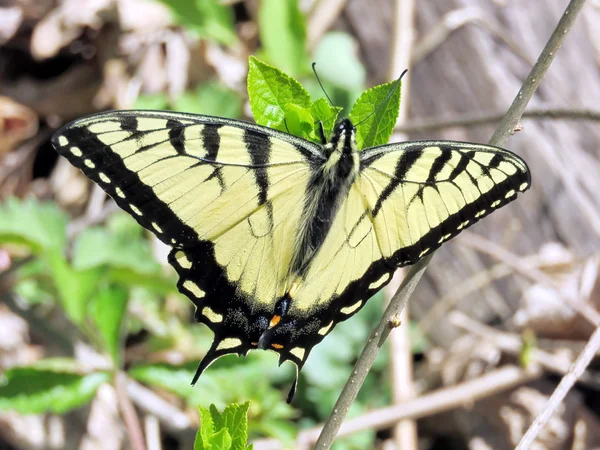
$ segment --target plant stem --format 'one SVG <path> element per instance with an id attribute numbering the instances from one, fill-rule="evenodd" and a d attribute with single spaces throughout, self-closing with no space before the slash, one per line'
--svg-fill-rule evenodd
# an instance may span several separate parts
<path id="1" fill-rule="evenodd" d="M 471 114 L 459 116 L 451 119 L 437 118 L 431 118 L 417 119 L 396 127 L 394 132 L 403 133 L 423 132 L 454 127 L 463 127 L 478 126 L 491 123 L 499 122 L 504 116 L 504 114 L 495 112 Z M 600 111 L 585 109 L 576 110 L 559 108 L 549 109 L 532 109 L 524 112 L 521 118 L 560 120 L 585 120 L 600 121 Z"/>
<path id="2" fill-rule="evenodd" d="M 370 336 L 326 423 L 314 447 L 317 450 L 325 450 L 330 448 L 340 427 L 360 389 L 379 351 L 390 331 L 390 320 L 401 313 L 425 271 L 433 255 L 430 254 L 411 267 L 402 283 L 386 309 L 381 320 Z M 569 4 L 557 26 L 510 107 L 490 140 L 490 145 L 503 146 L 511 135 L 517 125 L 527 105 L 555 56 L 583 5 L 586 0 L 572 0 Z"/>
<path id="3" fill-rule="evenodd" d="M 587 367 L 600 348 L 600 326 L 594 332 L 583 350 L 575 362 L 561 380 L 542 411 L 536 418 L 527 431 L 516 448 L 516 450 L 524 450 L 530 448 L 540 431 L 542 430 L 575 383 L 584 372 Z"/>
<path id="4" fill-rule="evenodd" d="M 126 388 L 127 376 L 124 372 L 119 372 L 115 374 L 114 385 L 116 392 L 118 405 L 128 434 L 131 447 L 134 450 L 146 450 L 146 446 L 142 426 L 136 411 L 132 403 Z"/>
<path id="5" fill-rule="evenodd" d="M 546 45 L 522 86 L 509 109 L 502 119 L 495 132 L 490 140 L 490 145 L 502 146 L 508 139 L 517 125 L 529 102 L 555 57 L 556 53 L 561 46 L 566 36 L 570 30 L 578 14 L 585 3 L 585 0 L 571 0 Z"/>

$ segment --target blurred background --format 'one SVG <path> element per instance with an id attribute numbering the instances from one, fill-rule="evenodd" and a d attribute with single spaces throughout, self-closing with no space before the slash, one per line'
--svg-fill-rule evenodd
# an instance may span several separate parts
<path id="1" fill-rule="evenodd" d="M 205 326 L 194 324 L 192 303 L 175 291 L 175 272 L 165 263 L 168 250 L 115 206 L 111 199 L 54 151 L 49 141 L 54 131 L 65 122 L 95 111 L 125 108 L 168 109 L 251 120 L 246 89 L 248 55 L 254 55 L 299 79 L 315 99 L 323 96 L 309 66 L 313 60 L 333 103 L 348 108 L 365 88 L 394 79 L 405 69 L 401 119 L 393 140 L 446 139 L 487 142 L 551 34 L 568 2 L 564 0 L 439 0 L 431 3 L 405 0 L 0 0 L 0 450 L 84 449 L 191 449 L 198 424 L 197 406 L 250 402 L 248 429 L 256 450 L 310 447 L 339 394 L 371 329 L 378 321 L 392 291 L 378 294 L 352 319 L 341 324 L 314 350 L 301 374 L 298 392 L 292 406 L 284 402 L 295 371 L 286 365 L 278 368 L 276 354 L 254 351 L 244 360 L 231 355 L 216 362 L 192 389 L 190 379 L 213 338 Z M 513 449 L 591 334 L 600 301 L 598 274 L 600 251 L 600 130 L 599 126 L 600 2 L 588 1 L 507 147 L 522 156 L 532 169 L 533 189 L 440 248 L 410 302 L 409 320 L 392 333 L 351 410 L 351 419 L 336 449 Z M 600 449 L 600 375 L 594 362 L 537 440 L 538 449 Z"/>

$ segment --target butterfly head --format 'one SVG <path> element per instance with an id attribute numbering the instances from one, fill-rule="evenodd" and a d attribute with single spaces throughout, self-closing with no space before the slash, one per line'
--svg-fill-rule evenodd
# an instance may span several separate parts
<path id="1" fill-rule="evenodd" d="M 333 151 L 337 151 L 341 154 L 348 154 L 356 152 L 356 129 L 351 120 L 347 118 L 344 118 L 337 122 L 333 130 L 329 143 Z"/>

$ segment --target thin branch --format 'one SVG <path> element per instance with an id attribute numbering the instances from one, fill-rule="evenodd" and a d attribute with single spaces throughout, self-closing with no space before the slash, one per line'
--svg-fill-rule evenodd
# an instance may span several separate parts
<path id="1" fill-rule="evenodd" d="M 600 347 L 600 327 L 598 327 L 591 336 L 590 339 L 577 359 L 563 378 L 551 396 L 543 411 L 538 415 L 521 440 L 515 450 L 524 450 L 530 448 L 539 433 L 562 402 L 577 380 L 583 373 Z"/>
<path id="2" fill-rule="evenodd" d="M 132 450 L 146 450 L 146 447 L 143 430 L 138 416 L 127 391 L 127 375 L 121 372 L 115 373 L 114 385 L 117 395 L 117 401 L 129 438 L 129 440 Z"/>
<path id="3" fill-rule="evenodd" d="M 487 269 L 481 270 L 454 287 L 451 291 L 443 295 L 419 320 L 419 328 L 425 333 L 431 331 L 448 312 L 455 307 L 470 294 L 482 289 L 490 284 L 494 281 L 508 276 L 514 274 L 514 269 L 501 262 Z M 534 267 L 540 264 L 538 255 L 534 256 L 521 257 L 525 265 Z"/>
<path id="4" fill-rule="evenodd" d="M 585 0 L 571 0 L 564 13 L 537 61 L 525 81 L 515 99 L 490 140 L 490 144 L 494 145 L 501 146 L 506 142 L 517 125 L 529 102 L 555 57 L 557 51 L 558 51 L 571 28 L 577 16 L 585 3 Z"/>
<path id="5" fill-rule="evenodd" d="M 147 450 L 162 450 L 160 423 L 157 417 L 152 415 L 146 415 L 144 418 L 144 427 L 147 445 Z"/>
<path id="6" fill-rule="evenodd" d="M 476 401 L 511 390 L 517 387 L 537 379 L 544 373 L 536 367 L 526 369 L 512 365 L 508 365 L 489 372 L 481 376 L 449 387 L 445 387 L 410 400 L 405 403 L 373 410 L 345 422 L 340 429 L 337 437 L 346 437 L 364 430 L 389 428 L 399 421 L 409 419 L 413 420 L 437 414 L 467 405 L 471 405 Z M 323 426 L 316 426 L 299 433 L 294 449 L 301 449 L 306 448 L 317 439 L 322 431 Z M 281 442 L 276 439 L 261 439 L 253 442 L 256 449 L 265 450 L 278 450 L 282 448 Z"/>
<path id="7" fill-rule="evenodd" d="M 151 415 L 157 417 L 163 426 L 172 431 L 180 431 L 185 430 L 193 426 L 192 422 L 184 412 L 161 397 L 150 389 L 131 379 L 128 379 L 126 385 L 127 394 L 141 411 Z"/>
<path id="8" fill-rule="evenodd" d="M 422 132 L 454 127 L 465 127 L 478 126 L 486 124 L 499 122 L 505 115 L 497 112 L 482 113 L 461 115 L 452 119 L 436 118 L 428 118 L 415 120 L 395 128 L 395 132 L 407 133 Z M 566 109 L 557 108 L 555 109 L 535 109 L 529 110 L 523 113 L 522 118 L 561 120 L 585 120 L 600 121 L 600 111 L 585 109 L 570 110 Z"/>
<path id="9" fill-rule="evenodd" d="M 308 21 L 308 30 L 307 45 L 310 49 L 314 48 L 326 31 L 331 27 L 342 11 L 347 1 L 348 0 L 319 0 L 311 12 Z"/>
<path id="10" fill-rule="evenodd" d="M 524 343 L 522 337 L 514 333 L 510 333 L 497 330 L 473 319 L 462 312 L 454 311 L 447 316 L 448 321 L 454 325 L 470 333 L 491 341 L 501 350 L 506 353 L 518 358 L 522 351 Z M 531 348 L 529 358 L 532 362 L 538 364 L 545 369 L 551 372 L 563 375 L 567 374 L 572 363 L 571 359 L 552 354 L 540 348 Z M 579 381 L 584 385 L 596 390 L 600 389 L 600 379 L 590 372 L 584 372 Z"/>
<path id="11" fill-rule="evenodd" d="M 411 345 L 408 327 L 404 326 L 391 335 L 389 344 L 392 393 L 392 404 L 401 405 L 415 398 Z M 415 4 L 414 0 L 396 0 L 394 8 L 394 25 L 392 39 L 392 51 L 388 79 L 393 80 L 404 70 L 411 70 L 412 51 L 414 36 L 414 20 Z M 396 424 L 393 431 L 393 440 L 392 447 L 405 450 L 418 450 L 418 435 L 416 422 L 411 419 L 402 419 Z M 404 93 L 402 103 L 397 120 L 397 126 L 406 122 L 409 110 L 411 77 L 405 77 L 402 85 Z M 398 288 L 405 273 L 405 269 L 399 269 L 391 282 L 384 291 L 386 303 L 391 299 Z M 408 323 L 409 315 L 407 307 L 399 318 L 401 322 Z"/>
<path id="12" fill-rule="evenodd" d="M 479 26 L 481 29 L 502 41 L 520 58 L 528 65 L 534 64 L 522 50 L 518 42 L 514 41 L 511 37 L 505 34 L 502 26 L 497 21 L 488 19 L 483 10 L 475 7 L 464 7 L 446 13 L 438 23 L 430 27 L 430 31 L 425 34 L 415 45 L 412 61 L 413 65 L 424 59 L 436 49 L 449 39 L 450 35 L 459 29 L 467 25 L 472 24 Z"/>
<path id="13" fill-rule="evenodd" d="M 523 263 L 522 258 L 510 252 L 504 248 L 485 238 L 469 231 L 465 231 L 458 238 L 462 244 L 473 248 L 482 253 L 487 254 L 497 259 L 517 272 L 529 278 L 535 282 L 551 288 L 555 290 L 559 296 L 565 300 L 571 308 L 579 313 L 590 323 L 595 327 L 600 325 L 600 313 L 587 302 L 581 300 L 578 296 L 567 293 L 549 276 L 537 269 Z"/>
<path id="14" fill-rule="evenodd" d="M 50 321 L 44 319 L 38 316 L 33 310 L 26 306 L 26 302 L 15 294 L 11 293 L 0 294 L 0 303 L 6 304 L 10 310 L 24 319 L 30 326 L 30 330 L 41 338 L 42 342 L 46 342 L 51 343 L 56 346 L 59 353 L 66 355 L 72 355 L 74 352 L 74 342 L 51 325 Z"/>
<path id="15" fill-rule="evenodd" d="M 525 369 L 512 365 L 508 365 L 485 374 L 477 378 L 470 380 L 426 394 L 402 404 L 387 407 L 374 410 L 344 422 L 339 431 L 339 437 L 344 437 L 367 429 L 382 429 L 392 426 L 400 420 L 409 419 L 419 419 L 467 405 L 470 405 L 479 400 L 507 391 L 536 379 L 544 373 L 536 368 Z M 297 439 L 300 444 L 313 441 L 321 431 L 320 426 L 303 431 Z M 319 448 L 317 444 L 314 448 Z"/>
<path id="16" fill-rule="evenodd" d="M 314 448 L 320 450 L 325 450 L 330 448 L 340 427 L 360 389 L 382 345 L 390 331 L 390 324 L 393 317 L 400 315 L 431 260 L 433 253 L 422 259 L 410 268 L 399 289 L 386 309 L 381 320 L 371 334 L 352 372 L 318 438 Z M 503 146 L 517 125 L 529 101 L 554 58 L 556 52 L 564 40 L 575 18 L 583 5 L 584 0 L 572 0 L 519 92 L 490 141 L 490 145 Z"/>

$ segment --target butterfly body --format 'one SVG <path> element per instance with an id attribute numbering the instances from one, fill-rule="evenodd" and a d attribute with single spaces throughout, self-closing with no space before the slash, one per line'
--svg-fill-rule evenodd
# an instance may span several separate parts
<path id="1" fill-rule="evenodd" d="M 309 353 L 336 325 L 361 309 L 369 298 L 390 281 L 394 269 L 414 263 L 487 214 L 509 202 L 531 185 L 526 163 L 509 151 L 484 145 L 446 141 L 416 141 L 357 150 L 355 126 L 346 118 L 336 125 L 328 142 L 320 145 L 277 131 L 244 122 L 206 116 L 156 111 L 119 111 L 99 114 L 77 120 L 57 132 L 52 141 L 57 150 L 106 191 L 125 210 L 172 248 L 168 259 L 179 275 L 178 289 L 196 304 L 196 318 L 212 329 L 216 336 L 193 381 L 218 357 L 231 353 L 244 355 L 253 348 L 271 349 L 301 369 Z"/>
<path id="2" fill-rule="evenodd" d="M 301 223 L 305 225 L 295 237 L 294 255 L 290 267 L 292 276 L 304 274 L 308 268 L 311 260 L 324 242 L 339 207 L 347 195 L 349 190 L 359 173 L 360 167 L 360 161 L 356 144 L 356 130 L 350 121 L 347 119 L 340 122 L 335 128 L 329 143 L 323 145 L 323 154 L 326 158 L 314 168 L 306 190 L 306 198 Z"/>

